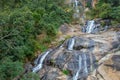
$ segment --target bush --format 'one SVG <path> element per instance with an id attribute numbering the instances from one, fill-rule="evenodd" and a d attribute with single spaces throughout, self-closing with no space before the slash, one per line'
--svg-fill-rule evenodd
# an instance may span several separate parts
<path id="1" fill-rule="evenodd" d="M 120 22 L 120 6 L 117 4 L 119 4 L 119 0 L 115 1 L 117 0 L 113 1 L 115 0 L 105 0 L 107 1 L 100 0 L 97 4 L 95 8 L 94 8 L 90 11 L 90 15 L 94 18 L 94 17 L 97 18 L 110 19 L 116 20 L 116 21 Z M 114 4 L 117 3 L 116 5 Z"/>
<path id="2" fill-rule="evenodd" d="M 109 15 L 112 16 L 112 18 L 119 22 L 120 22 L 120 6 L 112 8 L 112 13 Z"/>
<path id="3" fill-rule="evenodd" d="M 6 59 L 6 57 L 0 61 L 0 65 L 1 63 L 0 68 L 0 80 L 13 80 L 13 78 L 20 74 L 23 70 L 22 66 L 24 65 L 22 63 L 17 61 L 13 62 L 10 58 L 7 57 Z"/>
<path id="4" fill-rule="evenodd" d="M 109 18 L 110 16 L 111 8 L 110 4 L 103 3 L 103 4 L 95 6 L 97 7 L 93 9 L 90 14 L 94 17 L 97 18 Z"/>
<path id="5" fill-rule="evenodd" d="M 1 79 L 4 80 L 13 80 L 11 79 L 20 73 L 21 72 L 17 70 L 21 70 L 22 72 L 22 63 L 26 62 L 29 60 L 31 61 L 35 55 L 35 51 L 36 53 L 38 50 L 42 51 L 46 50 L 46 49 L 50 43 L 55 37 L 57 33 L 57 31 L 60 25 L 66 22 L 66 23 L 70 22 L 71 14 L 71 12 L 67 12 L 66 13 L 65 8 L 61 3 L 61 1 L 65 1 L 63 0 L 58 1 L 56 0 L 14 0 L 1 0 L 0 3 L 0 45 L 0 60 L 1 66 L 0 64 L 1 73 L 0 71 Z M 47 35 L 43 38 L 42 36 L 40 39 L 37 39 L 37 36 L 42 34 L 43 34 Z M 6 57 L 10 57 L 8 61 L 6 60 L 3 62 L 2 62 Z M 8 71 L 12 71 L 12 73 L 10 72 Z"/>
<path id="6" fill-rule="evenodd" d="M 31 34 L 35 34 L 34 22 L 33 18 L 30 15 L 30 13 L 26 12 L 25 13 L 18 10 L 17 11 L 11 12 L 10 15 L 6 16 L 4 15 L 0 15 L 2 21 L 0 22 L 2 22 L 1 25 L 1 38 L 0 42 L 1 52 L 0 56 L 2 60 L 2 57 L 7 56 L 12 56 L 10 55 L 14 56 L 13 59 L 16 60 L 20 60 L 18 61 L 25 60 L 23 59 L 27 56 L 33 56 L 32 54 L 34 51 L 34 47 L 35 47 L 33 42 L 35 35 L 31 35 Z M 4 56 L 1 56 L 2 55 Z"/>

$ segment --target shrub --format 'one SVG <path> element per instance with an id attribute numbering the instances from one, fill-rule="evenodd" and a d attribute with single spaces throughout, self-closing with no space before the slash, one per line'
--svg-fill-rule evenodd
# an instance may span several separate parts
<path id="1" fill-rule="evenodd" d="M 90 12 L 91 17 L 92 16 L 93 19 L 94 17 L 97 18 L 110 19 L 115 20 L 119 22 L 120 22 L 120 6 L 117 4 L 120 4 L 119 0 L 115 1 L 117 0 L 113 1 L 115 0 L 109 0 L 103 1 L 105 0 L 100 0 L 97 4 L 95 8 L 93 8 Z M 116 5 L 114 4 L 117 3 Z"/>
<path id="2" fill-rule="evenodd" d="M 22 63 L 17 61 L 13 62 L 10 58 L 6 57 L 0 61 L 0 65 L 1 63 L 0 68 L 0 80 L 13 80 L 13 78 L 20 74 L 23 70 L 23 67 L 22 69 L 23 64 Z"/>
<path id="3" fill-rule="evenodd" d="M 68 75 L 70 74 L 68 70 L 63 70 L 63 72 L 62 70 L 63 74 Z"/>
<path id="4" fill-rule="evenodd" d="M 39 50 L 42 51 L 46 50 L 51 41 L 54 39 L 57 33 L 57 28 L 58 30 L 59 26 L 65 22 L 70 22 L 70 19 L 71 13 L 64 10 L 65 8 L 61 3 L 61 1 L 65 1 L 63 0 L 58 1 L 56 0 L 14 0 L 0 0 L 0 63 L 1 63 L 0 67 L 1 71 L 0 73 L 2 80 L 13 80 L 11 79 L 20 73 L 18 70 L 18 69 L 22 71 L 22 63 L 23 63 L 29 60 L 32 60 L 35 54 L 34 53 Z M 42 34 L 46 34 L 45 38 L 41 37 L 38 41 L 37 39 L 37 36 Z M 8 61 L 6 60 L 5 59 L 4 64 L 2 61 L 7 57 L 11 57 Z M 13 70 L 12 73 L 11 73 L 7 71 Z M 15 66 L 16 68 L 13 67 Z M 8 68 L 10 69 L 7 69 Z"/>
<path id="5" fill-rule="evenodd" d="M 112 8 L 112 13 L 110 15 L 112 18 L 119 22 L 120 22 L 120 6 Z"/>

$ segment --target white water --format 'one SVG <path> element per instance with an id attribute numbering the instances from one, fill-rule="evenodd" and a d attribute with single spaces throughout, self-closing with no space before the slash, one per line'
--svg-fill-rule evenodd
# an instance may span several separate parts
<path id="1" fill-rule="evenodd" d="M 75 44 L 75 39 L 73 38 L 71 38 L 68 43 L 68 50 L 73 50 L 74 42 Z"/>
<path id="2" fill-rule="evenodd" d="M 50 52 L 51 51 L 48 51 L 41 57 L 40 62 L 37 66 L 33 68 L 33 72 L 37 72 L 38 71 L 42 68 L 43 62 L 46 57 Z"/>
<path id="3" fill-rule="evenodd" d="M 96 21 L 92 20 L 90 21 L 88 21 L 86 32 L 88 33 L 92 33 L 92 32 L 95 27 L 94 21 L 95 22 Z"/>
<path id="4" fill-rule="evenodd" d="M 79 1 L 75 0 L 75 8 L 77 13 L 79 13 L 78 2 Z"/>
<path id="5" fill-rule="evenodd" d="M 79 73 L 81 69 L 82 65 L 81 66 L 82 61 L 82 57 L 80 55 L 79 57 L 79 68 L 77 72 L 73 78 L 73 80 L 77 80 L 79 75 Z"/>
<path id="6" fill-rule="evenodd" d="M 76 0 L 75 1 L 75 5 L 77 8 L 78 5 L 78 1 Z"/>
<path id="7" fill-rule="evenodd" d="M 61 44 L 59 48 L 62 48 L 64 43 L 62 44 Z"/>
<path id="8" fill-rule="evenodd" d="M 83 59 L 84 57 L 84 71 L 87 75 L 88 74 L 87 63 L 87 58 L 85 53 Z"/>

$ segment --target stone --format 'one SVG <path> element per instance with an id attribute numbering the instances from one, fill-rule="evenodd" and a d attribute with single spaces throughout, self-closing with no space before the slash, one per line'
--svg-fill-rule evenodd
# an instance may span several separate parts
<path id="1" fill-rule="evenodd" d="M 62 45 L 63 46 L 59 46 L 53 49 L 52 50 L 46 57 L 44 60 L 42 69 L 37 73 L 40 75 L 41 80 L 73 80 L 73 76 L 74 78 L 76 74 L 78 71 L 78 75 L 77 79 L 80 80 L 120 80 L 120 46 L 119 48 L 120 42 L 119 38 L 120 40 L 119 32 L 109 31 L 110 32 L 106 32 L 98 34 L 90 34 L 78 36 L 71 37 L 75 39 L 75 42 L 73 46 L 73 50 L 69 50 L 67 47 L 69 43 L 70 44 L 69 40 L 72 38 L 65 40 Z M 41 55 L 37 58 L 39 59 L 42 55 Z M 80 68 L 80 72 L 79 70 Z M 80 62 L 82 63 L 79 63 Z"/>
<path id="2" fill-rule="evenodd" d="M 120 51 L 117 51 L 117 52 L 110 54 L 109 54 L 100 60 L 99 64 L 100 64 L 98 68 L 97 69 L 93 74 L 97 76 L 93 76 L 98 80 L 120 80 Z M 89 78 L 87 79 L 89 80 Z"/>
<path id="3" fill-rule="evenodd" d="M 89 48 L 94 47 L 95 44 L 93 40 L 84 38 L 77 38 L 76 36 L 75 40 L 76 39 L 74 47 L 75 50 L 79 50 L 83 48 Z"/>

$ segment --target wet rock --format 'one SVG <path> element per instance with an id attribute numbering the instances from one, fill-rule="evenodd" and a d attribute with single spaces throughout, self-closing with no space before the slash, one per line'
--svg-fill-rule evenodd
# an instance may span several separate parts
<path id="1" fill-rule="evenodd" d="M 79 67 L 78 62 L 79 64 L 79 57 L 80 55 L 82 59 L 81 68 L 78 79 L 81 78 L 79 79 L 84 78 L 86 78 L 89 73 L 91 72 L 92 68 L 96 67 L 95 66 L 93 63 L 95 62 L 95 58 L 92 57 L 95 57 L 91 54 L 80 51 L 69 51 L 66 49 L 63 50 L 63 48 L 59 48 L 61 49 L 58 49 L 58 53 L 57 51 L 53 54 L 52 54 L 50 58 L 46 58 L 44 62 L 44 63 L 48 63 L 45 65 L 50 66 L 54 66 L 62 71 L 63 70 L 67 70 L 69 73 L 69 79 L 65 79 L 65 80 L 69 80 L 72 79 L 72 75 L 73 77 L 76 73 Z M 45 73 L 46 76 L 49 77 L 50 73 Z M 86 67 L 88 73 L 85 73 L 85 69 L 84 68 Z M 86 66 L 84 61 L 85 60 L 87 65 Z M 50 69 L 46 68 L 48 69 L 46 70 L 52 70 Z M 86 55 L 86 60 L 83 58 L 85 58 Z M 59 71 L 57 72 L 56 70 L 57 74 Z M 54 76 L 54 75 L 55 74 L 51 75 Z M 47 78 L 45 79 L 47 80 Z M 52 79 L 54 80 L 54 78 Z M 61 78 L 60 80 L 62 80 Z"/>
<path id="2" fill-rule="evenodd" d="M 104 31 L 107 31 L 109 27 L 109 26 L 106 25 L 104 28 Z"/>
<path id="3" fill-rule="evenodd" d="M 112 43 L 112 49 L 116 49 L 120 44 L 120 42 L 116 41 L 115 41 L 113 42 Z"/>
<path id="4" fill-rule="evenodd" d="M 77 79 L 78 80 L 116 80 L 120 80 L 119 78 L 120 66 L 120 56 L 119 52 L 116 53 L 114 49 L 118 49 L 119 49 L 120 41 L 119 39 L 120 37 L 118 32 L 105 32 L 107 33 L 103 33 L 96 35 L 92 34 L 86 35 L 82 35 L 82 37 L 78 36 L 75 36 L 67 40 L 60 46 L 56 48 L 51 50 L 51 51 L 46 57 L 43 62 L 43 66 L 39 72 L 38 73 L 40 74 L 41 80 L 73 80 L 75 76 Z M 36 61 L 36 65 L 38 64 L 40 59 L 44 54 L 41 54 Z M 69 45 L 70 46 L 72 45 L 71 49 L 68 49 Z M 74 39 L 74 43 L 70 40 L 73 39 Z M 112 54 L 107 54 L 110 53 Z M 113 51 L 114 50 L 114 53 Z"/>
<path id="5" fill-rule="evenodd" d="M 77 38 L 76 36 L 75 40 L 76 39 L 74 46 L 75 51 L 76 50 L 79 50 L 83 48 L 90 48 L 95 46 L 95 42 L 93 40 L 84 38 Z"/>
<path id="6" fill-rule="evenodd" d="M 99 32 L 99 28 L 97 26 L 92 33 L 98 33 Z"/>
<path id="7" fill-rule="evenodd" d="M 83 28 L 82 27 L 82 32 L 94 34 L 98 33 L 109 30 L 111 28 L 110 24 L 111 26 L 111 20 L 109 19 L 95 19 L 97 20 L 92 20 L 86 21 L 86 22 Z M 102 25 L 101 26 L 101 24 L 102 24 Z M 105 26 L 102 26 L 103 25 Z M 118 31 L 119 31 L 119 30 L 118 29 Z"/>
<path id="8" fill-rule="evenodd" d="M 101 27 L 99 22 L 98 24 L 98 22 L 94 20 L 89 20 L 91 21 L 87 21 L 82 29 L 82 32 L 89 33 L 98 33 L 99 31 L 100 26 Z"/>

